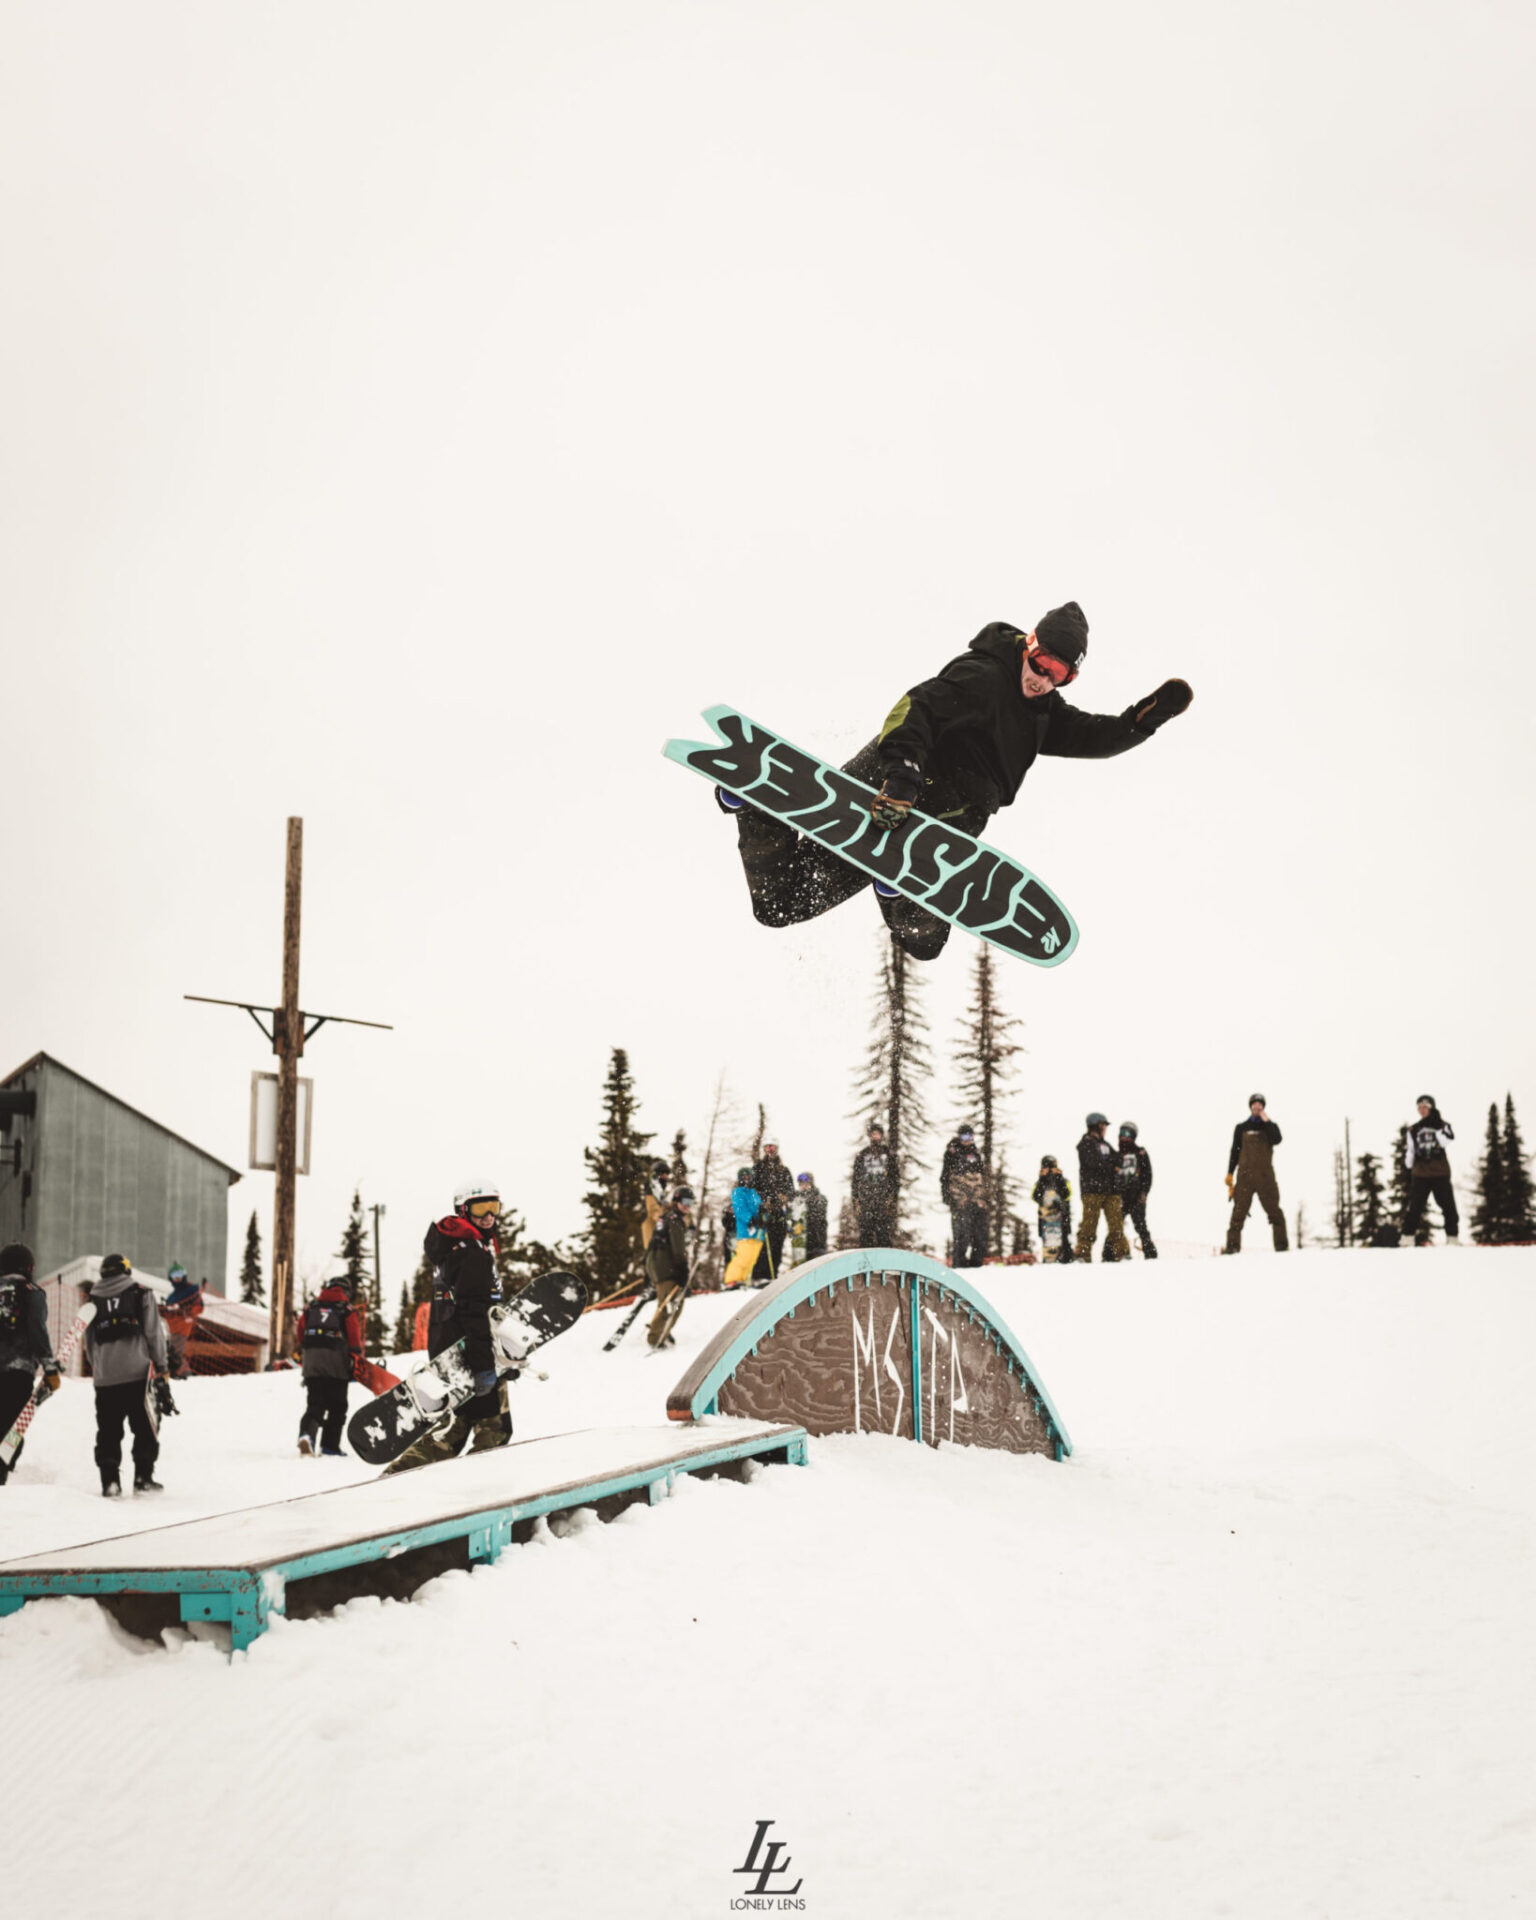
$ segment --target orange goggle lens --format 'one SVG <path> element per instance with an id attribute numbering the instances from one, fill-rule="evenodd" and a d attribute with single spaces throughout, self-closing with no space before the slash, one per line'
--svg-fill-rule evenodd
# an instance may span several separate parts
<path id="1" fill-rule="evenodd" d="M 500 1199 L 488 1198 L 471 1201 L 468 1207 L 469 1216 L 476 1220 L 498 1218 L 501 1208 Z"/>

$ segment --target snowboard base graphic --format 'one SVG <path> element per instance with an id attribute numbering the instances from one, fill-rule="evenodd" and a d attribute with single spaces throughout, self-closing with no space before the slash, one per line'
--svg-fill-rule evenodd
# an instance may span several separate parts
<path id="1" fill-rule="evenodd" d="M 455 1409 L 474 1396 L 474 1375 L 465 1362 L 462 1340 L 407 1376 L 392 1390 L 364 1404 L 350 1418 L 346 1431 L 351 1449 L 367 1463 L 383 1466 L 403 1454 L 415 1441 L 450 1418 Z M 490 1323 L 498 1373 L 521 1367 L 536 1349 L 578 1321 L 588 1301 L 584 1284 L 573 1275 L 558 1270 L 535 1279 L 511 1301 L 491 1311 Z"/>
<path id="2" fill-rule="evenodd" d="M 907 824 L 891 831 L 877 827 L 868 810 L 876 790 L 799 748 L 729 706 L 713 706 L 702 714 L 718 737 L 715 745 L 676 739 L 666 742 L 664 755 L 788 825 L 956 927 L 1032 964 L 1055 967 L 1069 956 L 1077 943 L 1078 928 L 1064 904 L 1027 868 L 957 826 L 913 809 Z"/>

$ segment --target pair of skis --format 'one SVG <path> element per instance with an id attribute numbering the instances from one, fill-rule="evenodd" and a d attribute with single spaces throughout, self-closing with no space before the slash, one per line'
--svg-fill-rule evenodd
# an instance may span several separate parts
<path id="1" fill-rule="evenodd" d="M 651 1345 L 658 1350 L 664 1346 L 679 1318 L 693 1285 L 694 1273 L 690 1273 L 683 1286 L 677 1290 L 662 1311 L 664 1316 L 659 1336 Z M 601 1350 L 606 1353 L 615 1350 L 646 1305 L 656 1300 L 654 1285 L 647 1283 L 633 1306 Z"/>

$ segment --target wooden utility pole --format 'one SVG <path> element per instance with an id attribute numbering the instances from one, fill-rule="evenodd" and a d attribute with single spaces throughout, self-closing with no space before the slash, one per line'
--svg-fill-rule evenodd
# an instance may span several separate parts
<path id="1" fill-rule="evenodd" d="M 282 957 L 282 1003 L 277 1008 L 186 994 L 185 999 L 240 1007 L 247 1011 L 270 1042 L 278 1060 L 272 1284 L 269 1327 L 270 1355 L 273 1362 L 288 1355 L 293 1284 L 296 1212 L 298 1065 L 307 1041 L 328 1021 L 393 1030 L 384 1023 L 306 1013 L 301 1009 L 299 994 L 303 825 L 301 817 L 289 817 L 287 824 Z M 271 1016 L 271 1029 L 262 1024 L 261 1013 Z M 375 1251 L 377 1264 L 377 1213 L 375 1209 Z"/>
<path id="2" fill-rule="evenodd" d="M 374 1287 L 377 1307 L 381 1322 L 385 1324 L 385 1298 L 383 1292 L 380 1247 L 380 1219 L 387 1211 L 386 1205 L 375 1203 L 369 1209 L 373 1217 L 373 1230 L 375 1273 Z M 363 1330 L 365 1347 L 367 1343 L 367 1328 L 366 1323 Z"/>

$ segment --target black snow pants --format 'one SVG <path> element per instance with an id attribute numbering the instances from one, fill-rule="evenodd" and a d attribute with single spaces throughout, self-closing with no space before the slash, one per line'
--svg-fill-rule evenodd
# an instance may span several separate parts
<path id="1" fill-rule="evenodd" d="M 859 1245 L 861 1249 L 884 1248 L 891 1246 L 895 1230 L 894 1209 L 883 1207 L 878 1209 L 862 1210 L 858 1213 Z"/>
<path id="2" fill-rule="evenodd" d="M 1133 1200 L 1128 1197 L 1125 1202 L 1124 1209 L 1125 1216 L 1133 1225 L 1142 1245 L 1143 1257 L 1149 1259 L 1158 1257 L 1158 1252 L 1153 1240 L 1146 1218 L 1146 1197 L 1142 1196 Z"/>
<path id="3" fill-rule="evenodd" d="M 147 1377 L 96 1389 L 97 1433 L 95 1455 L 103 1486 L 120 1481 L 123 1427 L 126 1420 L 132 1432 L 132 1455 L 135 1477 L 140 1480 L 151 1476 L 158 1457 L 159 1442 L 145 1405 Z"/>
<path id="4" fill-rule="evenodd" d="M 322 1451 L 334 1454 L 342 1451 L 342 1440 L 347 1414 L 349 1380 L 345 1378 L 307 1377 L 304 1382 L 307 1398 L 299 1436 L 310 1440 L 312 1447 L 318 1438 Z"/>
<path id="5" fill-rule="evenodd" d="M 802 923 L 833 909 L 871 885 L 871 877 L 786 824 L 747 805 L 738 816 L 738 847 L 756 919 L 762 924 L 777 928 Z M 936 958 L 949 938 L 949 924 L 910 900 L 880 897 L 879 906 L 895 940 L 911 958 L 921 961 Z"/>
<path id="6" fill-rule="evenodd" d="M 759 1223 L 757 1231 L 763 1238 L 763 1245 L 754 1266 L 752 1278 L 755 1284 L 767 1284 L 770 1279 L 777 1277 L 782 1270 L 782 1254 L 788 1223 L 784 1215 L 776 1215 Z"/>
<path id="7" fill-rule="evenodd" d="M 1459 1214 L 1450 1175 L 1446 1174 L 1423 1178 L 1410 1178 L 1408 1202 L 1401 1230 L 1405 1238 L 1414 1238 L 1420 1229 L 1420 1223 L 1427 1200 L 1432 1196 L 1441 1211 L 1447 1237 L 1459 1237 Z"/>
<path id="8" fill-rule="evenodd" d="M 36 1376 L 34 1369 L 0 1368 L 0 1440 L 7 1434 L 30 1397 Z M 4 1484 L 10 1470 L 0 1461 L 0 1484 Z M 19 1462 L 24 1440 L 17 1452 L 12 1468 Z"/>
<path id="9" fill-rule="evenodd" d="M 983 1264 L 987 1249 L 987 1217 L 985 1208 L 977 1203 L 971 1202 L 952 1209 L 952 1264 L 954 1268 L 978 1268 Z"/>

